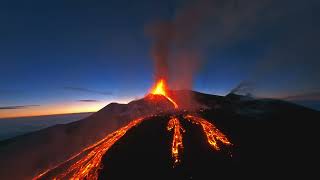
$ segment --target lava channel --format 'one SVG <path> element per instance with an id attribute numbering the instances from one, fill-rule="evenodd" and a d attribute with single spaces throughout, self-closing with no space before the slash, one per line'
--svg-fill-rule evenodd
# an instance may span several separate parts
<path id="1" fill-rule="evenodd" d="M 182 133 L 186 132 L 185 131 L 183 127 L 181 125 L 178 119 L 178 118 L 174 118 L 176 117 L 170 119 L 167 126 L 167 130 L 170 131 L 173 129 L 174 130 L 172 144 L 171 151 L 172 149 L 172 157 L 174 160 L 174 166 L 180 163 L 179 152 L 180 151 L 183 149 L 183 142 Z"/>
<path id="2" fill-rule="evenodd" d="M 219 141 L 226 145 L 232 145 L 232 144 L 224 134 L 211 123 L 208 121 L 202 118 L 193 116 L 191 115 L 186 115 L 185 118 L 186 119 L 191 122 L 196 124 L 201 125 L 204 132 L 206 134 L 207 140 L 211 147 L 212 147 L 216 150 L 220 150 L 220 148 L 217 141 Z"/>
<path id="3" fill-rule="evenodd" d="M 129 129 L 136 126 L 142 122 L 146 118 L 139 118 L 130 122 L 130 123 L 114 132 L 108 135 L 103 139 L 94 144 L 93 144 L 79 152 L 78 154 L 74 155 L 65 161 L 53 167 L 46 170 L 33 178 L 33 180 L 41 179 L 45 177 L 48 173 L 64 166 L 71 161 L 76 159 L 80 159 L 64 170 L 66 171 L 60 173 L 51 179 L 59 180 L 60 179 L 78 179 L 76 180 L 87 179 L 94 180 L 98 179 L 98 172 L 101 168 L 101 161 L 103 156 L 112 146 L 115 143 L 122 137 L 124 136 Z"/>

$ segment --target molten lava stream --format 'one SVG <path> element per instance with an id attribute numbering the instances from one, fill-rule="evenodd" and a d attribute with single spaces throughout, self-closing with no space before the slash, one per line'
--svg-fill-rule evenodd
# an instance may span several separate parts
<path id="1" fill-rule="evenodd" d="M 174 165 L 177 165 L 179 162 L 180 164 L 179 154 L 179 150 L 182 150 L 183 148 L 182 134 L 181 131 L 184 132 L 186 132 L 185 131 L 181 125 L 178 119 L 176 118 L 171 118 L 169 121 L 167 126 L 167 130 L 170 131 L 173 129 L 174 129 L 173 139 L 172 144 L 172 156 L 174 160 Z"/>
<path id="2" fill-rule="evenodd" d="M 166 90 L 167 92 L 167 87 L 165 81 L 162 79 L 160 79 L 157 83 L 155 87 L 151 90 L 151 94 L 157 95 L 161 95 L 165 97 L 167 99 L 173 104 L 175 109 L 178 109 L 178 106 L 176 102 L 167 95 Z"/>
<path id="3" fill-rule="evenodd" d="M 140 118 L 132 121 L 127 125 L 112 133 L 108 135 L 103 139 L 92 145 L 84 149 L 77 154 L 71 157 L 67 160 L 47 170 L 33 178 L 33 180 L 40 179 L 46 176 L 50 172 L 58 168 L 63 167 L 67 163 L 77 158 L 87 152 L 84 156 L 74 163 L 63 172 L 59 173 L 56 177 L 50 179 L 76 179 L 78 180 L 83 179 L 87 179 L 94 180 L 98 179 L 98 172 L 101 167 L 101 161 L 103 156 L 110 148 L 115 143 L 124 135 L 125 135 L 128 130 L 137 125 L 141 123 L 145 118 Z"/>
<path id="4" fill-rule="evenodd" d="M 232 145 L 232 144 L 224 134 L 212 124 L 206 120 L 202 118 L 193 116 L 191 115 L 186 115 L 185 118 L 193 123 L 201 125 L 204 132 L 206 134 L 207 140 L 211 147 L 212 147 L 216 150 L 220 150 L 220 147 L 219 147 L 217 142 L 218 140 L 224 144 L 227 145 Z"/>

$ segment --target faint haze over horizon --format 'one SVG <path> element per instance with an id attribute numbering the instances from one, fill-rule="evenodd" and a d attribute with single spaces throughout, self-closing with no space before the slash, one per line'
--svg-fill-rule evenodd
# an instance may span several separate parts
<path id="1" fill-rule="evenodd" d="M 174 33 L 188 33 L 175 36 L 169 46 L 172 57 L 178 57 L 176 50 L 198 48 L 195 57 L 201 62 L 193 77 L 193 90 L 212 94 L 225 95 L 240 84 L 245 83 L 250 84 L 250 92 L 259 97 L 275 97 L 279 98 L 298 97 L 300 102 L 306 94 L 309 100 L 320 100 L 319 96 L 309 96 L 320 92 L 320 57 L 318 44 L 320 40 L 320 3 L 316 0 L 305 1 L 287 0 L 282 1 L 270 0 L 259 1 L 251 0 L 225 0 L 200 1 L 209 3 L 201 18 L 188 22 L 189 16 L 179 16 L 185 7 L 192 7 L 196 0 L 150 0 L 132 1 L 128 0 L 66 1 L 62 0 L 50 1 L 33 0 L 29 1 L 13 0 L 0 1 L 0 117 L 32 116 L 84 112 L 95 112 L 111 102 L 125 103 L 144 96 L 153 84 L 154 76 L 154 68 L 152 58 L 152 39 L 146 31 L 150 25 L 160 22 L 175 23 Z M 177 67 L 173 65 L 171 71 L 179 70 L 183 73 L 182 67 Z"/>

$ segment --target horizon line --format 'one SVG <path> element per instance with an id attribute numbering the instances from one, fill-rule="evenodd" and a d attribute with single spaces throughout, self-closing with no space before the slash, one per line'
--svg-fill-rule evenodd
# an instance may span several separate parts
<path id="1" fill-rule="evenodd" d="M 20 116 L 10 117 L 12 116 L 6 117 L 0 117 L 0 121 L 2 119 L 7 119 L 22 118 L 36 117 L 49 116 L 53 116 L 62 115 L 75 114 L 90 113 L 94 113 L 98 111 L 93 111 L 91 112 L 81 112 L 65 113 L 60 113 L 52 114 L 36 115 L 32 115 Z"/>

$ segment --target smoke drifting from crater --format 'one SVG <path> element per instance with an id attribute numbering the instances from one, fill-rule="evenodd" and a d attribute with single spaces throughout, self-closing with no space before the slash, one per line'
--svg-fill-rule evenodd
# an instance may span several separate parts
<path id="1" fill-rule="evenodd" d="M 189 90 L 193 88 L 193 82 L 197 74 L 205 63 L 209 53 L 214 53 L 219 49 L 227 47 L 236 42 L 246 37 L 249 33 L 251 29 L 255 28 L 257 21 L 262 19 L 258 14 L 262 12 L 268 5 L 267 1 L 241 0 L 243 1 L 233 0 L 228 0 L 224 1 L 218 0 L 186 0 L 181 8 L 177 8 L 175 15 L 171 20 L 153 23 L 147 27 L 147 34 L 151 36 L 153 41 L 152 51 L 151 53 L 154 61 L 155 69 L 154 77 L 156 81 L 160 79 L 166 79 L 169 83 L 169 87 L 173 89 L 185 89 Z M 185 108 L 191 108 L 196 107 L 195 102 L 191 95 L 186 94 L 178 103 L 181 108 L 181 103 Z M 216 59 L 210 59 L 211 62 Z"/>
<path id="2" fill-rule="evenodd" d="M 266 1 L 261 1 L 257 2 L 252 0 L 229 0 L 225 1 L 217 0 L 189 0 L 184 2 L 184 5 L 176 11 L 174 18 L 168 21 L 156 22 L 147 26 L 146 30 L 147 34 L 151 36 L 153 41 L 152 52 L 155 68 L 155 80 L 162 78 L 167 79 L 172 89 L 192 89 L 193 81 L 195 76 L 205 62 L 208 49 L 215 51 L 221 47 L 225 47 L 246 36 L 254 26 L 259 18 L 259 14 L 270 4 Z"/>
<path id="3" fill-rule="evenodd" d="M 156 22 L 147 27 L 147 34 L 151 36 L 153 41 L 152 52 L 155 68 L 155 79 L 163 78 L 168 80 L 170 87 L 174 89 L 192 89 L 193 81 L 196 75 L 204 64 L 217 60 L 215 55 L 227 50 L 234 56 L 224 59 L 223 65 L 231 67 L 239 65 L 239 60 L 243 60 L 245 64 L 236 70 L 245 69 L 240 86 L 249 82 L 250 86 L 250 92 L 260 96 L 265 96 L 287 94 L 294 94 L 299 92 L 319 91 L 319 56 L 317 42 L 319 42 L 319 26 L 316 20 L 319 15 L 316 10 L 318 4 L 315 0 L 304 3 L 297 1 L 289 1 L 263 0 L 259 1 L 251 0 L 187 0 L 183 1 L 184 5 L 177 9 L 174 17 L 168 21 Z M 233 49 L 241 47 L 252 48 L 251 58 Z M 210 72 L 219 69 L 227 67 L 211 67 Z M 244 61 L 252 61 L 251 64 Z"/>
<path id="4" fill-rule="evenodd" d="M 255 61 L 255 65 L 248 69 L 249 74 L 247 78 L 242 80 L 238 86 L 239 88 L 246 84 L 246 93 L 250 93 L 257 97 L 265 97 L 284 98 L 288 96 L 294 96 L 297 94 L 313 94 L 313 92 L 319 92 L 320 88 L 320 56 L 318 44 L 320 40 L 319 32 L 320 28 L 319 24 L 317 20 L 320 15 L 318 10 L 319 6 L 319 2 L 315 1 L 310 1 L 302 3 L 299 1 L 280 1 L 268 0 L 268 6 L 265 5 L 263 10 L 258 11 L 260 16 L 255 17 L 258 21 L 257 26 L 261 28 L 251 35 L 254 39 L 264 39 L 265 43 L 262 56 L 257 57 Z M 236 87 L 235 89 L 240 89 Z"/>
<path id="5" fill-rule="evenodd" d="M 201 0 L 199 1 L 190 1 L 184 6 L 177 11 L 175 16 L 172 20 L 153 23 L 147 27 L 147 34 L 151 35 L 153 40 L 152 55 L 155 67 L 155 80 L 164 79 L 170 83 L 170 87 L 174 89 L 191 89 L 194 75 L 200 68 L 201 61 L 200 52 L 202 48 L 201 45 L 201 38 L 200 30 L 205 19 L 209 17 L 210 8 L 208 8 L 209 1 L 205 0 Z"/>

